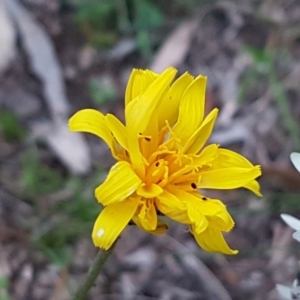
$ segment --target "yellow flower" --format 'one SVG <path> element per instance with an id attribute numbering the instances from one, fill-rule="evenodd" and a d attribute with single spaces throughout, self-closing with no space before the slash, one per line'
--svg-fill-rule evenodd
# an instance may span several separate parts
<path id="1" fill-rule="evenodd" d="M 255 178 L 261 175 L 260 166 L 254 166 L 244 157 L 232 151 L 220 148 L 217 144 L 205 145 L 212 131 L 218 112 L 215 108 L 205 118 L 205 94 L 207 78 L 201 75 L 195 78 L 186 72 L 172 83 L 177 71 L 173 68 L 168 68 L 160 75 L 148 70 L 133 69 L 127 86 L 125 98 L 125 125 L 112 114 L 105 115 L 93 109 L 85 109 L 76 113 L 69 121 L 70 130 L 88 132 L 97 135 L 106 142 L 117 162 L 110 170 L 106 179 L 95 191 L 96 198 L 104 207 L 95 223 L 92 235 L 95 246 L 105 249 L 109 248 L 131 220 L 142 229 L 151 233 L 163 233 L 168 226 L 159 219 L 160 215 L 164 215 L 183 224 L 188 224 L 197 242 L 204 250 L 229 254 L 235 254 L 239 251 L 230 249 L 221 233 L 230 231 L 234 225 L 233 221 L 224 204 L 216 199 L 209 199 L 201 194 L 201 189 L 231 189 L 245 187 L 260 196 L 259 185 Z"/>

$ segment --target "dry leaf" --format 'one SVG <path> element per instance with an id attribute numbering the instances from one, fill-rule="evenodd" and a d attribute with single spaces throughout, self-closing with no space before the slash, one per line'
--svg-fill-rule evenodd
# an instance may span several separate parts
<path id="1" fill-rule="evenodd" d="M 6 69 L 14 57 L 15 53 L 15 40 L 16 34 L 15 29 L 11 20 L 10 19 L 5 6 L 4 0 L 0 0 L 0 29 L 1 27 L 0 34 L 0 46 L 1 44 L 0 51 L 0 75 Z"/>
<path id="2" fill-rule="evenodd" d="M 68 129 L 67 125 L 70 108 L 66 95 L 63 76 L 61 68 L 57 58 L 53 44 L 49 36 L 17 0 L 4 0 L 7 8 L 17 26 L 19 32 L 21 43 L 29 59 L 29 66 L 42 83 L 44 96 L 47 103 L 52 118 L 52 122 L 47 122 L 43 128 L 38 128 L 39 124 L 35 124 L 33 130 L 33 136 L 45 140 L 60 159 L 69 169 L 75 173 L 85 173 L 89 170 L 91 163 L 88 146 L 82 136 L 78 133 L 71 133 Z"/>
<path id="3" fill-rule="evenodd" d="M 184 59 L 189 49 L 191 40 L 193 35 L 195 31 L 198 26 L 198 20 L 192 20 L 187 22 L 183 23 L 173 32 L 162 46 L 156 55 L 150 67 L 150 69 L 154 71 L 159 73 L 168 67 L 171 66 L 177 67 Z"/>

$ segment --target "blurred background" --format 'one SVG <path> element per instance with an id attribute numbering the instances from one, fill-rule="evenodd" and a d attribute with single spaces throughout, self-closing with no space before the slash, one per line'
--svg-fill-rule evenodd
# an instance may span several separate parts
<path id="1" fill-rule="evenodd" d="M 254 163 L 262 165 L 263 175 L 260 179 L 263 197 L 259 198 L 244 190 L 209 192 L 214 197 L 223 200 L 236 221 L 236 227 L 226 237 L 232 248 L 241 250 L 239 254 L 233 257 L 207 253 L 199 249 L 187 228 L 169 221 L 170 231 L 162 236 L 152 236 L 130 226 L 126 229 L 99 277 L 88 299 L 162 300 L 225 300 L 229 299 L 278 300 L 275 283 L 290 285 L 298 272 L 299 246 L 292 239 L 292 232 L 280 219 L 280 213 L 288 213 L 300 218 L 300 177 L 289 161 L 290 152 L 300 150 L 300 2 L 295 0 L 258 0 L 224 1 L 176 0 L 168 1 L 142 0 L 0 0 L 0 300 L 7 300 L 67 300 L 81 282 L 97 252 L 90 237 L 94 221 L 101 209 L 94 197 L 94 190 L 104 179 L 113 161 L 105 144 L 94 136 L 68 133 L 67 122 L 71 114 L 82 108 L 93 108 L 114 114 L 123 120 L 124 96 L 127 80 L 132 68 L 150 68 L 159 73 L 172 64 L 182 73 L 188 71 L 194 75 L 203 74 L 209 77 L 206 108 L 208 113 L 213 107 L 220 107 L 220 115 L 211 141 L 241 153 Z"/>

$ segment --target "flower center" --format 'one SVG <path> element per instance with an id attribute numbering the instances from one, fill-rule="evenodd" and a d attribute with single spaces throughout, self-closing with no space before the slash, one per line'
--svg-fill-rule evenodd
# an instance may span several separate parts
<path id="1" fill-rule="evenodd" d="M 196 168 L 192 165 L 189 158 L 185 156 L 181 158 L 179 154 L 173 153 L 159 152 L 156 156 L 156 160 L 151 163 L 148 167 L 146 171 L 145 186 L 149 186 L 153 184 L 163 187 L 168 184 L 172 184 L 184 189 L 187 191 L 195 191 L 197 187 L 199 175 Z"/>
<path id="2" fill-rule="evenodd" d="M 159 145 L 156 148 L 147 158 L 148 165 L 146 169 L 146 173 L 144 179 L 144 188 L 149 190 L 151 186 L 155 185 L 162 188 L 169 184 L 175 185 L 187 191 L 196 191 L 199 180 L 199 168 L 195 167 L 193 161 L 192 157 L 183 153 L 180 139 L 178 139 L 172 132 L 172 128 L 165 128 L 160 131 L 158 141 Z M 140 134 L 141 140 L 145 145 L 145 138 L 148 138 L 150 142 L 152 137 Z M 145 156 L 146 153 L 144 147 L 142 152 Z M 147 142 L 149 148 L 151 143 Z"/>
<path id="3" fill-rule="evenodd" d="M 146 173 L 146 177 L 145 182 L 147 186 L 153 184 L 157 184 L 161 186 L 161 187 L 165 185 L 166 184 L 168 180 L 169 170 L 168 165 L 168 161 L 167 161 L 163 159 L 157 159 L 159 160 L 155 161 L 147 168 Z"/>

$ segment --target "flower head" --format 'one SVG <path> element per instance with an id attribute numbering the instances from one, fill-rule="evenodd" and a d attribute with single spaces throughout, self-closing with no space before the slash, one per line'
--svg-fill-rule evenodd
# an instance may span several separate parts
<path id="1" fill-rule="evenodd" d="M 207 78 L 203 76 L 194 77 L 186 73 L 173 82 L 177 71 L 173 68 L 168 68 L 160 75 L 148 70 L 133 69 L 127 86 L 125 98 L 125 125 L 112 114 L 104 115 L 96 110 L 86 109 L 77 112 L 69 121 L 70 130 L 88 132 L 97 135 L 106 142 L 117 162 L 110 170 L 106 179 L 95 191 L 96 198 L 104 207 L 95 223 L 92 235 L 95 246 L 106 249 L 110 247 L 131 220 L 142 229 L 151 233 L 163 233 L 168 226 L 159 219 L 160 215 L 164 215 L 174 220 L 189 226 L 197 242 L 204 250 L 236 255 L 237 251 L 230 249 L 221 233 L 231 231 L 234 223 L 224 204 L 219 200 L 209 198 L 201 194 L 201 189 L 230 189 L 245 187 L 260 196 L 259 185 L 255 179 L 261 175 L 260 166 L 254 166 L 244 157 L 232 151 L 220 148 L 217 144 L 205 145 L 214 127 L 214 124 L 219 110 L 214 109 L 205 117 L 205 94 Z"/>

